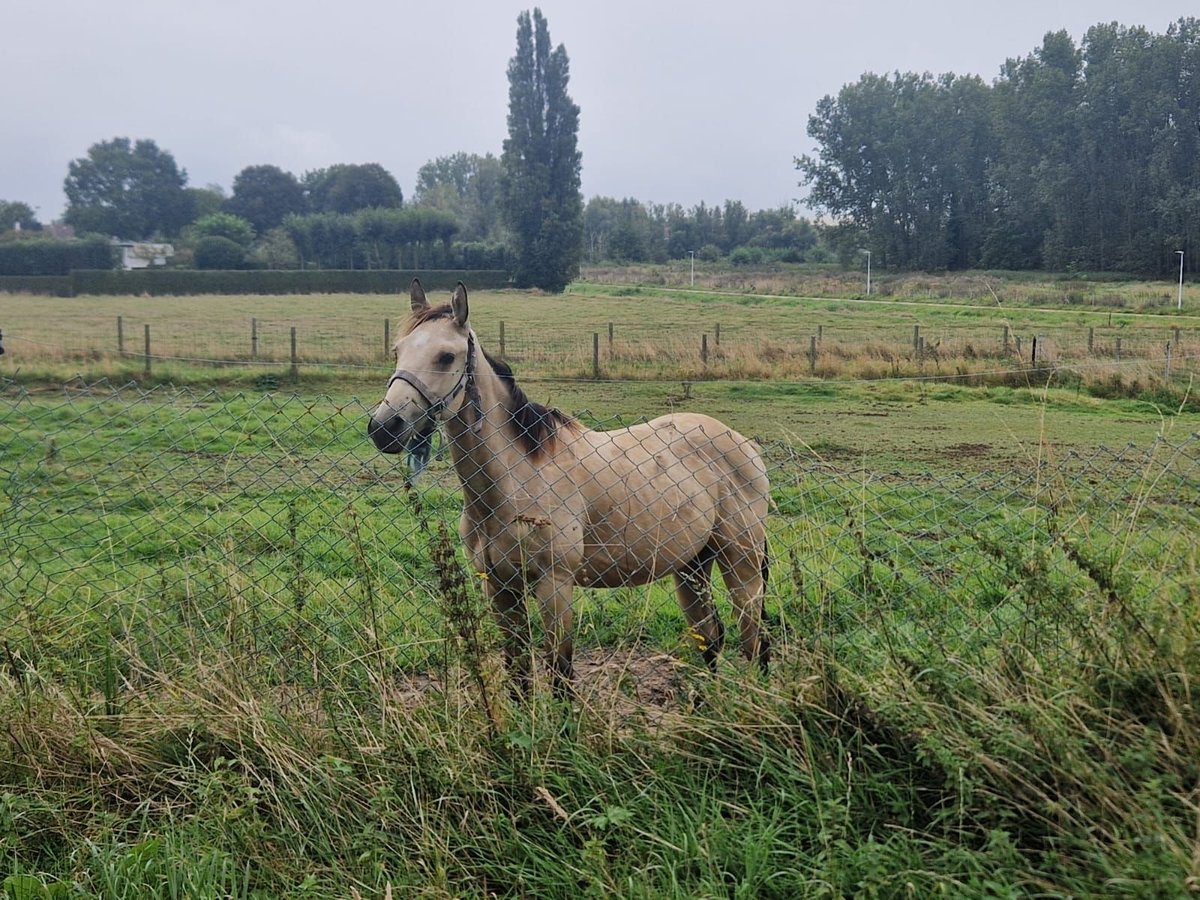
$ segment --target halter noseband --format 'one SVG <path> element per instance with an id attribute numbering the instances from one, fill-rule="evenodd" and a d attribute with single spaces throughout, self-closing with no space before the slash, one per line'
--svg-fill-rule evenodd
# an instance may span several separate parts
<path id="1" fill-rule="evenodd" d="M 436 419 L 465 387 L 467 403 L 473 414 L 472 430 L 478 433 L 482 424 L 482 416 L 479 392 L 476 383 L 476 350 L 473 332 L 468 331 L 466 364 L 462 375 L 453 389 L 438 400 L 431 399 L 431 390 L 419 376 L 409 370 L 397 370 L 390 378 L 387 385 L 387 391 L 398 381 L 402 381 L 414 388 L 427 406 L 426 412 Z"/>

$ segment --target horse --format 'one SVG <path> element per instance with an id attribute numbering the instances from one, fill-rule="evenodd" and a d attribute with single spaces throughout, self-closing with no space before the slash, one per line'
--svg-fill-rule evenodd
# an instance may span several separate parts
<path id="1" fill-rule="evenodd" d="M 594 431 L 565 413 L 532 401 L 517 383 L 509 365 L 484 351 L 470 323 L 467 289 L 459 282 L 448 305 L 431 306 L 418 279 L 412 280 L 410 312 L 394 344 L 396 365 L 381 402 L 371 411 L 366 433 L 379 451 L 386 454 L 409 453 L 421 466 L 434 432 L 442 425 L 464 497 L 459 532 L 501 629 L 505 663 L 517 695 L 529 695 L 531 646 L 526 598 L 531 591 L 540 608 L 555 696 L 572 696 L 572 589 L 641 585 L 672 575 L 681 607 L 709 669 L 715 669 L 725 633 L 712 601 L 712 566 L 719 567 L 737 617 L 743 655 L 768 672 L 771 649 L 763 620 L 768 567 L 766 533 L 770 485 L 758 445 L 715 419 L 695 413 L 672 413 L 632 427 Z"/>

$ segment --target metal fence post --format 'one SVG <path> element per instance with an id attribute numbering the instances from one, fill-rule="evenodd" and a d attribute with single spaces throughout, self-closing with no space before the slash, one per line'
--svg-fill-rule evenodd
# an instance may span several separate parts
<path id="1" fill-rule="evenodd" d="M 298 378 L 298 372 L 296 326 L 291 326 L 290 331 L 290 374 L 292 378 Z"/>

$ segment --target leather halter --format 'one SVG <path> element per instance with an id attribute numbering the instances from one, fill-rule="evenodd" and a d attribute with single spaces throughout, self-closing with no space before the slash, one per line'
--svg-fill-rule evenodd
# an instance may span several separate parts
<path id="1" fill-rule="evenodd" d="M 482 425 L 482 415 L 479 392 L 476 383 L 476 351 L 473 331 L 468 331 L 466 364 L 462 375 L 453 389 L 437 400 L 431 399 L 432 392 L 426 383 L 412 371 L 398 369 L 390 378 L 387 385 L 387 391 L 398 381 L 402 381 L 414 388 L 426 405 L 426 413 L 436 419 L 465 388 L 467 403 L 473 414 L 472 430 L 478 433 Z"/>

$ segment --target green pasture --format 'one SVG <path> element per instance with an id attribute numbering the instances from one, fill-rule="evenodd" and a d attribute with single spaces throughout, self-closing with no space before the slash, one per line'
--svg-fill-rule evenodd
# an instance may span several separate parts
<path id="1" fill-rule="evenodd" d="M 471 294 L 472 321 L 486 348 L 522 367 L 528 376 L 592 377 L 598 364 L 601 375 L 640 378 L 794 378 L 810 374 L 877 379 L 898 375 L 953 376 L 1010 369 L 1030 359 L 1033 339 L 1041 341 L 1040 359 L 1090 367 L 1139 361 L 1162 374 L 1167 344 L 1172 343 L 1176 375 L 1189 370 L 1200 345 L 1200 317 L 1166 308 L 1147 313 L 1119 307 L 1073 305 L 1023 306 L 929 298 L 806 297 L 756 292 L 577 283 L 561 296 L 545 296 L 514 291 L 482 291 Z M 80 370 L 95 375 L 141 374 L 148 325 L 156 377 L 204 366 L 258 363 L 277 374 L 290 368 L 292 328 L 296 336 L 296 360 L 301 367 L 328 365 L 341 377 L 359 377 L 390 366 L 387 342 L 408 310 L 406 297 L 337 294 L 308 296 L 102 297 L 51 298 L 20 295 L 0 297 L 0 322 L 9 352 L 2 362 L 8 371 L 60 380 Z M 812 339 L 820 333 L 816 366 L 807 362 Z"/>
<path id="2" fill-rule="evenodd" d="M 676 289 L 583 284 L 561 299 L 505 292 L 472 294 L 474 325 L 492 350 L 505 320 L 507 352 L 527 393 L 605 428 L 684 409 L 712 414 L 760 441 L 771 472 L 769 620 L 777 657 L 766 680 L 739 661 L 728 598 L 717 595 L 731 640 L 717 675 L 707 676 L 668 585 L 576 593 L 584 697 L 569 710 L 541 692 L 525 706 L 508 701 L 489 618 L 456 536 L 460 493 L 444 456 L 407 492 L 402 461 L 376 453 L 364 429 L 390 367 L 382 358 L 383 319 L 403 314 L 401 298 L 0 298 L 7 355 L 0 357 L 0 837 L 0 897 L 966 896 L 1187 896 L 1195 884 L 1196 759 L 1200 757 L 1200 543 L 1200 427 L 1186 368 L 1170 381 L 1126 368 L 1088 380 L 1063 370 L 1014 370 L 993 383 L 851 378 L 698 378 L 662 335 L 691 327 L 732 349 L 750 326 L 766 335 L 758 348 L 804 346 L 811 328 L 911 339 L 912 314 L 927 335 L 962 328 L 999 340 L 992 313 L 895 284 L 895 307 L 828 298 L 696 295 Z M 1012 333 L 1076 333 L 1087 324 L 1160 343 L 1188 319 L 1047 302 L 1049 309 L 1009 310 Z M 592 330 L 606 348 L 608 322 L 641 378 L 590 377 Z M 146 320 L 164 352 L 147 379 L 139 359 L 111 356 L 117 314 L 132 354 Z M 463 591 L 449 595 L 437 532 L 444 524 Z M 251 316 L 262 322 L 259 363 L 243 367 Z M 288 374 L 287 328 L 298 321 L 299 348 L 299 376 Z"/>

